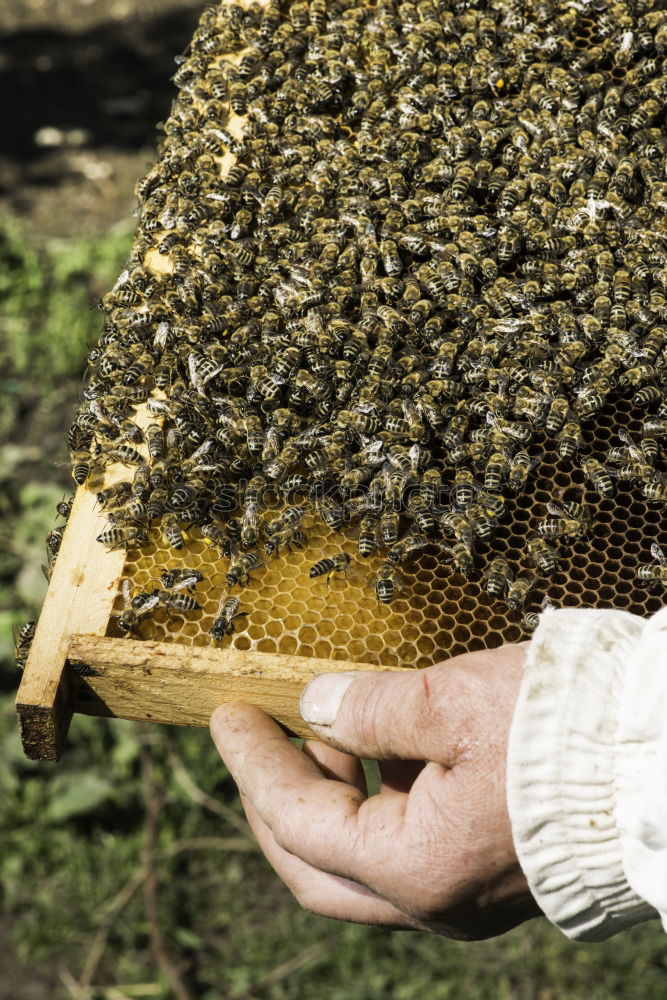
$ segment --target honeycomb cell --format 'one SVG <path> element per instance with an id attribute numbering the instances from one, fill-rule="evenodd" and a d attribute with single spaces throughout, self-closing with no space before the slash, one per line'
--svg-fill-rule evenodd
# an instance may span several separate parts
<path id="1" fill-rule="evenodd" d="M 311 644 L 315 642 L 317 638 L 317 631 L 312 626 L 308 625 L 309 626 L 303 626 L 299 629 L 298 638 L 300 643 Z"/>
<path id="2" fill-rule="evenodd" d="M 420 653 L 425 656 L 431 656 L 435 649 L 435 644 L 433 639 L 428 636 L 421 636 L 417 642 L 417 647 Z"/>
<path id="3" fill-rule="evenodd" d="M 353 640 L 348 643 L 347 649 L 351 659 L 363 662 L 363 658 L 365 653 L 366 648 L 365 643 L 360 640 Z"/>

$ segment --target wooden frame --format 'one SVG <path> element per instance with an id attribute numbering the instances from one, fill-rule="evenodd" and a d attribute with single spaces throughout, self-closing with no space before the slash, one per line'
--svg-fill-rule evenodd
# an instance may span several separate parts
<path id="1" fill-rule="evenodd" d="M 240 700 L 259 706 L 297 736 L 312 735 L 299 714 L 299 696 L 312 676 L 327 671 L 399 669 L 362 663 L 246 651 L 213 649 L 105 636 L 125 561 L 125 551 L 108 552 L 95 539 L 105 524 L 92 493 L 81 487 L 76 495 L 17 696 L 16 704 L 24 752 L 29 759 L 55 761 L 60 758 L 73 713 L 184 725 L 207 726 L 212 710 L 221 703 Z"/>

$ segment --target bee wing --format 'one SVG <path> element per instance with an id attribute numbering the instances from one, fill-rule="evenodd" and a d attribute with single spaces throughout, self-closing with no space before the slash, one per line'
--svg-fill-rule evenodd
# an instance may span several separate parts
<path id="1" fill-rule="evenodd" d="M 418 443 L 414 443 L 411 447 L 408 453 L 414 475 L 417 474 L 422 457 L 422 451 Z M 415 407 L 413 407 L 417 420 L 419 416 Z"/>
<path id="2" fill-rule="evenodd" d="M 657 542 L 653 542 L 651 546 L 651 554 L 661 565 L 665 565 L 667 562 L 667 558 L 664 553 L 662 549 Z"/>
<path id="3" fill-rule="evenodd" d="M 170 324 L 166 321 L 159 323 L 156 330 L 153 343 L 154 347 L 163 349 L 166 345 L 171 329 Z"/>
<path id="4" fill-rule="evenodd" d="M 376 465 L 384 461 L 386 456 L 381 452 L 384 445 L 383 441 L 378 439 L 370 441 L 359 455 L 359 460 L 365 463 Z"/>
<path id="5" fill-rule="evenodd" d="M 548 594 L 545 594 L 541 603 L 541 611 L 543 612 L 549 609 L 555 609 L 555 606 Z"/>
<path id="6" fill-rule="evenodd" d="M 129 609 L 131 606 L 131 585 L 129 579 L 124 579 L 121 587 L 125 609 Z"/>
<path id="7" fill-rule="evenodd" d="M 570 516 L 566 510 L 561 506 L 557 504 L 550 500 L 547 504 L 547 509 L 550 514 L 555 517 L 560 517 L 568 519 Z"/>
<path id="8" fill-rule="evenodd" d="M 147 613 L 153 609 L 160 602 L 161 594 L 165 592 L 156 591 L 144 602 L 139 610 L 143 613 Z"/>
<path id="9" fill-rule="evenodd" d="M 186 576 L 176 582 L 173 586 L 168 589 L 173 593 L 195 586 L 198 581 L 197 577 L 193 575 Z"/>
<path id="10" fill-rule="evenodd" d="M 242 515 L 242 525 L 247 526 L 255 522 L 258 516 L 259 505 L 255 503 L 250 503 L 245 506 Z"/>
<path id="11" fill-rule="evenodd" d="M 311 308 L 306 315 L 306 326 L 309 332 L 317 334 L 320 334 L 324 332 L 324 324 L 321 316 L 315 308 Z"/>
<path id="12" fill-rule="evenodd" d="M 215 442 L 213 439 L 208 439 L 201 444 L 192 454 L 190 457 L 190 460 L 195 462 L 201 457 L 210 451 L 213 446 L 214 446 Z"/>
<path id="13" fill-rule="evenodd" d="M 639 447 L 634 442 L 631 436 L 626 428 L 622 427 L 618 429 L 618 436 L 628 448 L 631 454 L 636 460 L 638 459 L 643 460 L 643 453 Z"/>
<path id="14" fill-rule="evenodd" d="M 354 409 L 350 412 L 355 412 L 367 414 L 376 411 L 376 404 L 371 401 L 366 401 L 355 404 Z"/>
<path id="15" fill-rule="evenodd" d="M 420 415 L 411 399 L 403 399 L 401 404 L 404 415 L 407 420 L 412 423 L 421 423 Z"/>

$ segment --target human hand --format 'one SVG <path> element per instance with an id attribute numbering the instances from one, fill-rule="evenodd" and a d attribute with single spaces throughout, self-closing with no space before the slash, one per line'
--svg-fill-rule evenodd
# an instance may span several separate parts
<path id="1" fill-rule="evenodd" d="M 462 655 L 427 669 L 411 672 L 362 672 L 320 675 L 307 686 L 301 698 L 302 715 L 320 739 L 305 742 L 302 752 L 293 745 L 275 722 L 254 706 L 229 704 L 216 708 L 211 720 L 212 737 L 240 790 L 248 820 L 269 862 L 305 908 L 325 916 L 358 922 L 420 929 L 462 939 L 479 939 L 497 935 L 539 913 L 517 860 L 506 803 L 505 778 L 509 729 L 521 681 L 526 644 Z M 381 793 L 368 797 L 360 757 L 380 761 Z"/>

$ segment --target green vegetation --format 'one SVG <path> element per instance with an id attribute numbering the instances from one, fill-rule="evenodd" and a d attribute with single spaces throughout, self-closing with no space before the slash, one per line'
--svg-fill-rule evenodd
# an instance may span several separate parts
<path id="1" fill-rule="evenodd" d="M 90 306 L 114 281 L 130 244 L 127 228 L 97 242 L 55 243 L 36 249 L 15 225 L 0 235 L 0 321 L 9 334 L 2 342 L 0 412 L 0 898 L 0 941 L 4 941 L 0 997 L 103 1000 L 142 997 L 169 1000 L 176 996 L 169 969 L 179 977 L 193 1000 L 426 1000 L 661 1000 L 667 994 L 667 948 L 664 933 L 652 923 L 601 946 L 572 945 L 543 921 L 535 921 L 497 941 L 468 945 L 425 936 L 339 924 L 302 912 L 268 868 L 248 834 L 233 787 L 205 732 L 75 717 L 65 758 L 56 768 L 23 759 L 15 723 L 12 698 L 18 679 L 12 662 L 10 626 L 35 614 L 43 595 L 43 537 L 55 521 L 55 503 L 69 487 L 68 469 L 56 467 L 45 427 L 61 442 L 76 395 L 85 352 L 99 329 L 99 314 Z M 43 993 L 23 991 L 28 966 L 43 984 Z"/>
<path id="2" fill-rule="evenodd" d="M 49 380 L 80 373 L 88 346 L 100 330 L 100 317 L 95 307 L 100 295 L 112 285 L 129 250 L 130 232 L 126 224 L 112 230 L 104 241 L 89 239 L 74 242 L 52 239 L 44 246 L 31 246 L 22 239 L 20 229 L 14 224 L 0 230 L 0 320 L 4 333 L 0 356 L 0 364 L 9 364 L 16 375 Z"/>

